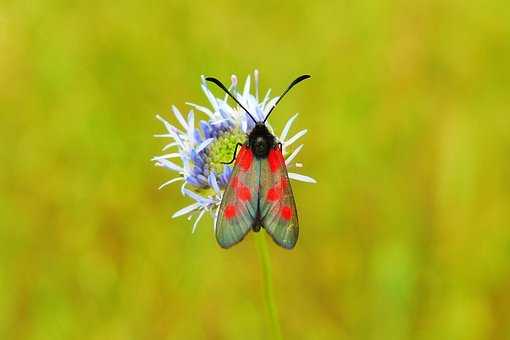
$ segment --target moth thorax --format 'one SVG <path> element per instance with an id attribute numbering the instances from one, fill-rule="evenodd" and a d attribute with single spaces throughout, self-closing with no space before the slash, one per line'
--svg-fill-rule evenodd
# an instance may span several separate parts
<path id="1" fill-rule="evenodd" d="M 266 158 L 268 155 L 270 150 L 273 146 L 274 142 L 274 137 L 267 129 L 264 124 L 257 124 L 251 132 L 249 136 L 249 144 L 250 148 L 254 154 L 258 158 Z"/>
<path id="2" fill-rule="evenodd" d="M 253 151 L 256 157 L 261 158 L 266 158 L 269 152 L 269 147 L 268 142 L 265 138 L 261 136 L 257 136 L 255 139 L 253 147 Z"/>

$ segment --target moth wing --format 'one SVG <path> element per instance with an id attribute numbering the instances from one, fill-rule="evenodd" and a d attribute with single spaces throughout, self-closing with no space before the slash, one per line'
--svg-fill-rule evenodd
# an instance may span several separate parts
<path id="1" fill-rule="evenodd" d="M 233 171 L 231 177 L 223 195 L 218 214 L 215 231 L 217 241 L 221 247 L 228 248 L 241 241 L 252 227 L 255 222 L 257 214 L 258 194 L 258 180 L 260 168 L 259 162 L 255 162 L 253 153 L 247 145 L 243 145 L 237 156 Z"/>
<path id="2" fill-rule="evenodd" d="M 286 165 L 280 148 L 276 146 L 270 150 L 266 160 L 261 162 L 260 177 L 259 207 L 260 211 L 260 219 L 263 226 L 272 237 L 277 244 L 288 249 L 292 249 L 295 245 L 297 241 L 299 232 L 299 227 L 297 211 L 291 186 L 289 180 Z"/>

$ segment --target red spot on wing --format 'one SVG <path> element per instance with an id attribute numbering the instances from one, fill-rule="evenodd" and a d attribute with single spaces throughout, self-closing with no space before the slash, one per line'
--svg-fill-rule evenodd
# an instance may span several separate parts
<path id="1" fill-rule="evenodd" d="M 253 159 L 253 154 L 249 148 L 245 146 L 243 146 L 236 160 L 236 163 L 240 166 L 241 170 L 246 171 L 248 171 L 251 167 Z"/>
<path id="2" fill-rule="evenodd" d="M 230 219 L 232 219 L 236 214 L 236 207 L 232 204 L 227 204 L 225 210 L 224 209 L 224 214 L 225 218 Z"/>
<path id="3" fill-rule="evenodd" d="M 267 191 L 266 198 L 268 201 L 275 202 L 279 200 L 284 194 L 285 190 L 288 186 L 288 181 L 285 177 L 281 177 L 281 178 L 280 182 L 276 184 Z"/>
<path id="4" fill-rule="evenodd" d="M 267 192 L 266 199 L 269 201 L 274 202 L 278 201 L 281 197 L 281 191 L 279 187 L 277 186 L 273 186 L 275 187 L 271 187 Z"/>
<path id="5" fill-rule="evenodd" d="M 292 217 L 293 213 L 291 208 L 288 206 L 283 206 L 280 212 L 280 215 L 284 220 L 289 221 Z"/>
<path id="6" fill-rule="evenodd" d="M 247 201 L 251 200 L 251 194 L 250 189 L 246 186 L 241 185 L 237 192 L 237 196 L 239 200 L 243 201 Z"/>
<path id="7" fill-rule="evenodd" d="M 278 170 L 284 163 L 284 161 L 283 156 L 281 152 L 278 148 L 275 148 L 271 149 L 268 156 L 268 160 L 271 172 L 274 172 Z"/>

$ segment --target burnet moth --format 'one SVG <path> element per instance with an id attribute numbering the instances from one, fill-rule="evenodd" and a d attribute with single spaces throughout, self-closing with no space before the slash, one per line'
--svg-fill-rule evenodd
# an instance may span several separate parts
<path id="1" fill-rule="evenodd" d="M 232 160 L 223 164 L 230 164 L 235 161 L 233 172 L 224 193 L 219 209 L 215 228 L 217 241 L 221 247 L 228 248 L 241 241 L 250 229 L 257 233 L 263 226 L 277 244 L 286 249 L 292 249 L 298 240 L 299 226 L 297 212 L 284 158 L 282 152 L 282 146 L 270 132 L 265 123 L 273 110 L 290 89 L 300 82 L 311 77 L 303 74 L 292 82 L 275 103 L 263 121 L 256 121 L 253 116 L 228 90 L 218 79 L 211 77 L 205 79 L 215 84 L 228 94 L 246 113 L 255 123 L 255 127 L 250 131 L 244 144 L 238 143 L 235 148 Z M 240 150 L 236 157 L 237 150 L 240 145 Z"/>

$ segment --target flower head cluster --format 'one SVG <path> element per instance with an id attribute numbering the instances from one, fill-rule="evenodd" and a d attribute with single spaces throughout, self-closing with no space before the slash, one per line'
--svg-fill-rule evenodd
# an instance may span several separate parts
<path id="1" fill-rule="evenodd" d="M 227 185 L 232 172 L 232 165 L 222 164 L 231 160 L 237 143 L 245 143 L 248 134 L 255 124 L 235 102 L 231 105 L 227 102 L 228 96 L 221 98 L 216 97 L 209 89 L 204 77 L 200 79 L 202 90 L 209 101 L 210 107 L 201 106 L 193 103 L 186 103 L 191 108 L 186 117 L 180 111 L 177 107 L 172 106 L 171 110 L 179 124 L 174 125 L 160 115 L 155 116 L 165 125 L 166 132 L 154 136 L 167 139 L 168 143 L 163 148 L 165 154 L 151 158 L 155 165 L 176 172 L 177 176 L 163 183 L 159 189 L 176 182 L 182 182 L 180 189 L 182 194 L 192 199 L 194 202 L 174 213 L 172 218 L 187 215 L 189 220 L 195 218 L 192 231 L 195 231 L 197 224 L 207 211 L 215 220 L 224 189 Z M 257 69 L 254 73 L 255 93 L 251 94 L 251 76 L 247 77 L 242 92 L 238 88 L 237 76 L 232 76 L 230 90 L 241 104 L 252 114 L 257 121 L 263 121 L 271 108 L 277 101 L 278 97 L 270 98 L 270 89 L 266 94 L 263 99 L 259 101 L 258 85 L 259 79 Z M 282 144 L 282 149 L 288 169 L 302 167 L 302 163 L 293 162 L 303 146 L 302 144 L 293 149 L 292 145 L 307 132 L 306 128 L 289 137 L 289 131 L 298 114 L 294 114 L 287 122 L 280 135 L 275 135 L 277 140 Z M 289 178 L 304 182 L 315 183 L 315 179 L 289 171 Z M 197 121 L 194 110 L 201 112 L 207 119 Z M 266 123 L 270 131 L 274 134 L 273 130 L 270 125 Z"/>

